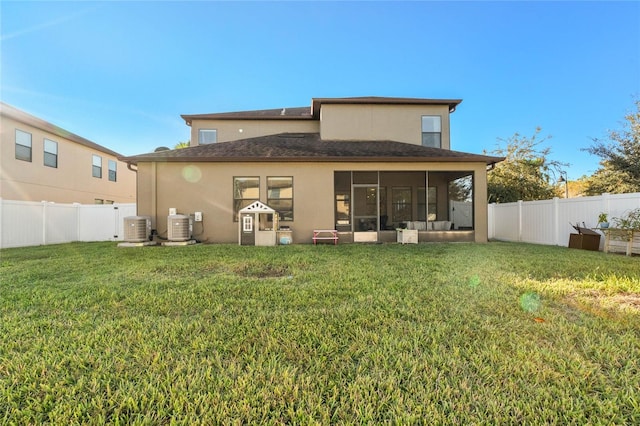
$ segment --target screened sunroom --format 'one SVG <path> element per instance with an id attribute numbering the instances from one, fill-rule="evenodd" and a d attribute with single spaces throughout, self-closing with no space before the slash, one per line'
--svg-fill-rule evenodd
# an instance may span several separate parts
<path id="1" fill-rule="evenodd" d="M 335 229 L 342 234 L 342 239 L 351 237 L 353 242 L 383 242 L 394 241 L 397 229 L 413 229 L 418 231 L 419 241 L 474 241 L 474 205 L 473 201 L 474 173 L 470 171 L 334 171 L 335 213 Z"/>

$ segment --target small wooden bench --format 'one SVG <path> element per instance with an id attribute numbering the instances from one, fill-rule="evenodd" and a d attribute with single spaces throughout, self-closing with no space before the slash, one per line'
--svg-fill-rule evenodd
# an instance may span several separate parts
<path id="1" fill-rule="evenodd" d="M 337 245 L 339 237 L 338 236 L 337 230 L 314 230 L 313 233 L 313 244 L 316 245 L 318 240 L 333 240 L 334 245 Z"/>

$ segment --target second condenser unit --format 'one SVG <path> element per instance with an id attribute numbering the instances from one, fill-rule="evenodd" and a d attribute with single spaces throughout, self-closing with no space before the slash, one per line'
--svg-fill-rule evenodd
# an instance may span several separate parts
<path id="1" fill-rule="evenodd" d="M 167 240 L 174 242 L 178 242 L 190 240 L 191 236 L 191 228 L 190 217 L 186 215 L 177 214 L 168 216 L 167 231 Z"/>

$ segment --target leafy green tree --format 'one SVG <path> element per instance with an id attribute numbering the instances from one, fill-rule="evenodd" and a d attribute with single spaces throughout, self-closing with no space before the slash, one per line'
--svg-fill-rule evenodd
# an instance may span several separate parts
<path id="1" fill-rule="evenodd" d="M 505 160 L 497 164 L 493 170 L 488 173 L 488 201 L 498 203 L 514 202 L 520 200 L 525 201 L 547 199 L 557 196 L 557 186 L 552 182 L 568 164 L 549 159 L 551 151 L 549 147 L 543 148 L 541 145 L 552 136 L 539 137 L 541 128 L 537 127 L 532 137 L 526 137 L 516 133 L 507 140 L 498 137 L 498 141 L 507 146 L 500 146 L 489 154 L 504 157 Z"/>
<path id="2" fill-rule="evenodd" d="M 181 141 L 177 143 L 174 147 L 174 149 L 179 149 L 186 148 L 190 146 L 190 141 L 188 140 L 186 141 Z"/>
<path id="3" fill-rule="evenodd" d="M 587 181 L 587 187 L 585 191 L 587 195 L 597 195 L 605 192 L 612 193 L 640 192 L 640 98 L 635 101 L 636 110 L 627 114 L 621 130 L 609 130 L 607 140 L 593 139 L 594 143 L 591 147 L 584 149 L 588 152 L 601 158 L 600 167 Z"/>

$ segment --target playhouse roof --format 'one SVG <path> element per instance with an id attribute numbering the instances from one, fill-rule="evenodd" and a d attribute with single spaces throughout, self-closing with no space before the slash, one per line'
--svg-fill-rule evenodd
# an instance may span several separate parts
<path id="1" fill-rule="evenodd" d="M 266 205 L 259 201 L 256 201 L 251 204 L 239 210 L 239 213 L 248 213 L 253 212 L 253 213 L 257 212 L 264 213 L 275 213 L 275 210 Z"/>

